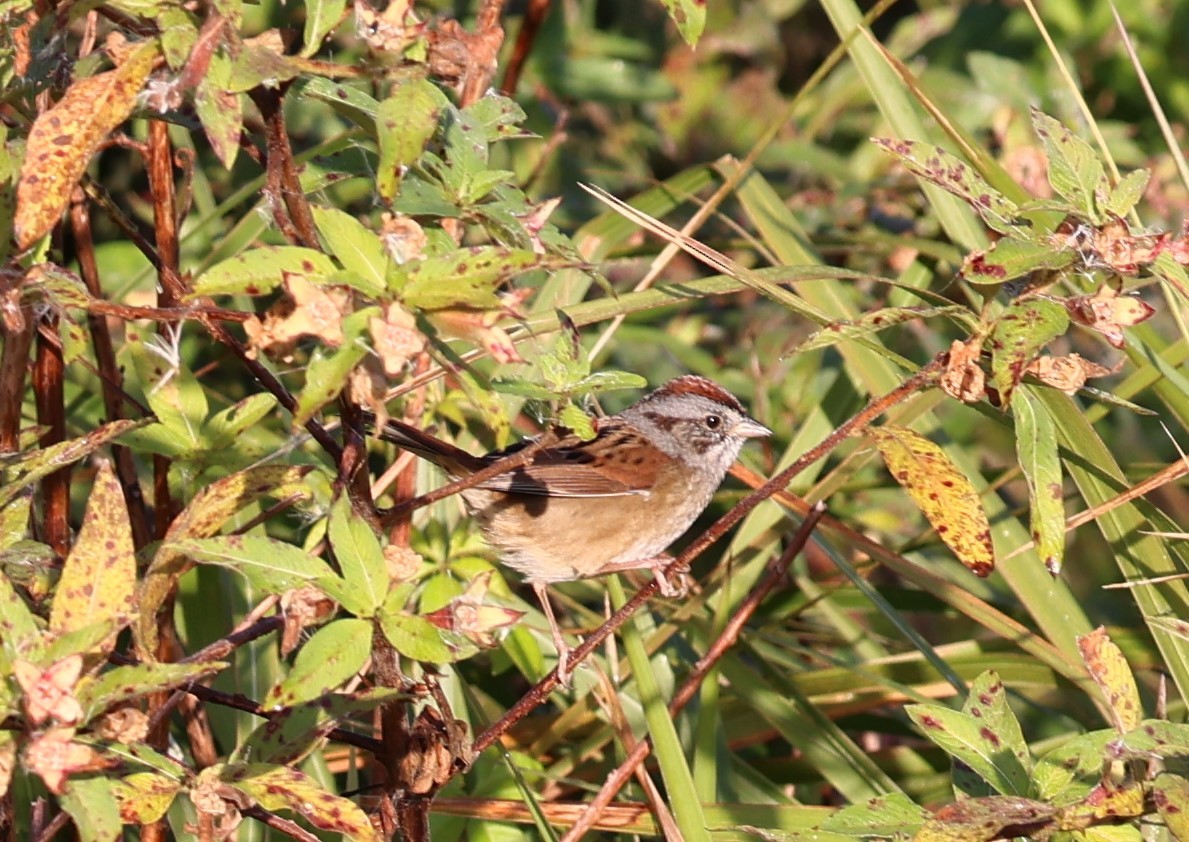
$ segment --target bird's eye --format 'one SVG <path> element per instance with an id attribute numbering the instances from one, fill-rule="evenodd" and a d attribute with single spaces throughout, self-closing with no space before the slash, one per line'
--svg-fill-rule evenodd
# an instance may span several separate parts
<path id="1" fill-rule="evenodd" d="M 721 416 L 714 414 L 710 414 L 705 419 L 705 424 L 708 429 L 715 430 L 719 428 L 722 424 L 722 420 Z"/>

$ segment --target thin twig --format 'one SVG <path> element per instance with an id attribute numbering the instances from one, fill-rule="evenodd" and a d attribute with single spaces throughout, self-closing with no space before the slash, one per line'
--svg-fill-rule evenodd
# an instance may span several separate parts
<path id="1" fill-rule="evenodd" d="M 825 509 L 824 504 L 819 502 L 810 511 L 788 546 L 778 559 L 768 565 L 766 575 L 734 612 L 721 633 L 708 650 L 699 660 L 668 706 L 669 713 L 675 716 L 694 698 L 710 671 L 737 641 L 745 625 L 766 598 L 783 580 L 791 563 L 805 546 Z M 632 776 L 635 770 L 651 751 L 651 743 L 641 739 L 629 752 L 628 756 L 608 777 L 602 788 L 578 820 L 561 839 L 561 842 L 575 842 L 595 825 L 604 809 Z"/>

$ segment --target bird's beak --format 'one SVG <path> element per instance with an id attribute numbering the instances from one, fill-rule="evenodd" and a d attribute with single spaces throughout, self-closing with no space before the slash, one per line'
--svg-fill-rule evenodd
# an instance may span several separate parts
<path id="1" fill-rule="evenodd" d="M 734 435 L 746 438 L 759 438 L 771 436 L 773 431 L 751 418 L 746 417 L 737 424 L 732 432 Z"/>

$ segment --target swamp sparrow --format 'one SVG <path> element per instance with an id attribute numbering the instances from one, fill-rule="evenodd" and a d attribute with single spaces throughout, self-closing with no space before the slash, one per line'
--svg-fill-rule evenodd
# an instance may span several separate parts
<path id="1" fill-rule="evenodd" d="M 768 436 L 772 431 L 749 417 L 735 397 L 707 378 L 690 375 L 676 378 L 616 415 L 597 419 L 595 439 L 585 441 L 572 434 L 542 443 L 525 464 L 461 492 L 465 504 L 504 563 L 521 573 L 534 589 L 545 612 L 558 653 L 558 677 L 565 684 L 569 678 L 568 650 L 553 614 L 546 590 L 546 584 L 639 569 L 652 569 L 665 596 L 677 592 L 661 573 L 671 558 L 662 552 L 702 514 L 747 439 Z M 527 442 L 483 456 L 475 456 L 404 423 L 390 420 L 379 436 L 434 463 L 456 478 L 470 475 L 527 446 Z"/>

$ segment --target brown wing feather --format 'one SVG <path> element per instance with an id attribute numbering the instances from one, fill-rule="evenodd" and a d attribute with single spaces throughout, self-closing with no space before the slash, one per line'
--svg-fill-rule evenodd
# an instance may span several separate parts
<path id="1" fill-rule="evenodd" d="M 646 492 L 655 484 L 659 462 L 647 456 L 653 447 L 630 427 L 612 422 L 604 422 L 595 440 L 586 442 L 571 436 L 542 451 L 528 465 L 479 486 L 487 489 L 556 497 L 583 497 L 624 496 Z M 493 454 L 489 459 L 498 458 L 500 454 Z"/>

